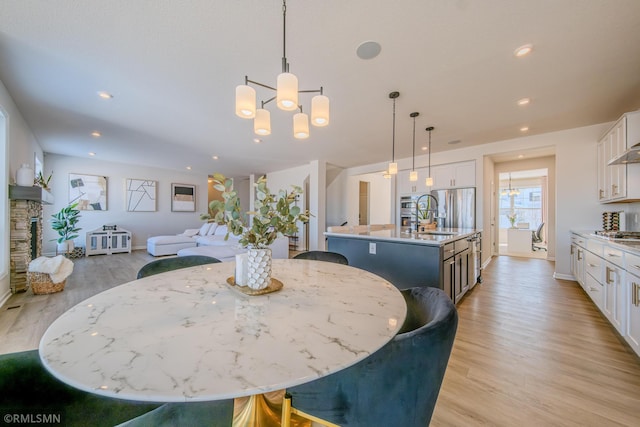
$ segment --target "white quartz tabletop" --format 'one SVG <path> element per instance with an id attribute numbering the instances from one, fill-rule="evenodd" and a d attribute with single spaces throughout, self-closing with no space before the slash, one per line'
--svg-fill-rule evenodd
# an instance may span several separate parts
<path id="1" fill-rule="evenodd" d="M 344 237 L 370 240 L 389 241 L 404 243 L 437 246 L 441 246 L 449 242 L 473 235 L 482 230 L 451 228 L 441 228 L 418 233 L 414 232 L 405 232 L 398 228 L 392 229 L 358 232 L 325 232 L 324 235 L 328 237 Z"/>
<path id="2" fill-rule="evenodd" d="M 273 277 L 284 283 L 283 290 L 266 295 L 247 296 L 228 286 L 225 280 L 233 275 L 235 263 L 227 262 L 176 270 L 133 281 L 100 293 L 80 303 L 59 317 L 47 330 L 40 343 L 40 355 L 45 366 L 60 380 L 77 388 L 98 394 L 125 399 L 164 402 L 201 401 L 240 397 L 281 389 L 313 380 L 352 365 L 379 349 L 398 332 L 406 316 L 406 304 L 400 291 L 381 277 L 359 269 L 329 262 L 273 259 Z"/>

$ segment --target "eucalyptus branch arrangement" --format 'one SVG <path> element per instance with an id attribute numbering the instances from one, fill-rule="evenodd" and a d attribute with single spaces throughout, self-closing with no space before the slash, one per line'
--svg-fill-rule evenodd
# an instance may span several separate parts
<path id="1" fill-rule="evenodd" d="M 246 212 L 254 217 L 249 228 L 246 223 L 245 218 L 242 212 L 237 192 L 233 188 L 233 181 L 221 174 L 215 173 L 213 177 L 213 187 L 222 193 L 223 200 L 214 200 L 209 205 L 209 213 L 200 215 L 201 220 L 213 220 L 219 224 L 227 224 L 228 230 L 225 240 L 231 234 L 241 237 L 239 242 L 242 246 L 254 248 L 265 248 L 272 244 L 279 235 L 294 235 L 298 230 L 297 222 L 307 223 L 310 215 L 308 210 L 303 211 L 295 204 L 297 199 L 302 193 L 301 187 L 293 186 L 290 192 L 280 190 L 277 195 L 271 193 L 267 186 L 266 176 L 260 177 L 255 184 L 256 192 L 255 211 Z"/>

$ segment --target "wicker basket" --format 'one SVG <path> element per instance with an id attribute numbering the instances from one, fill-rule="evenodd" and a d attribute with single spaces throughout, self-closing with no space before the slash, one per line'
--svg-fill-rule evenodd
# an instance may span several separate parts
<path id="1" fill-rule="evenodd" d="M 53 283 L 49 274 L 47 273 L 32 272 L 28 271 L 27 276 L 28 285 L 31 286 L 32 292 L 35 294 L 49 294 L 62 291 L 64 288 L 66 281 L 66 279 L 59 283 Z"/>

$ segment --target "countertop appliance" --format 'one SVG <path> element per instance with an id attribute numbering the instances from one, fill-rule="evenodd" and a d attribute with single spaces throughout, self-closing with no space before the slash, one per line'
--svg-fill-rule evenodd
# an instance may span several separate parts
<path id="1" fill-rule="evenodd" d="M 438 215 L 439 221 L 438 225 L 447 228 L 459 228 L 472 229 L 476 228 L 475 214 L 476 194 L 476 190 L 474 186 L 467 188 L 461 188 L 441 190 L 434 190 L 430 193 L 438 200 Z"/>

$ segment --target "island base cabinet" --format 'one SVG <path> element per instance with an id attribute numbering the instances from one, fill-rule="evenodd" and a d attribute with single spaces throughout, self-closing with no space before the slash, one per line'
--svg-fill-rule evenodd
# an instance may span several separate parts
<path id="1" fill-rule="evenodd" d="M 627 318 L 625 339 L 635 352 L 640 356 L 640 277 L 627 273 L 625 286 L 628 297 L 628 300 L 626 318 Z"/>
<path id="2" fill-rule="evenodd" d="M 437 287 L 446 291 L 441 285 L 440 250 L 439 246 L 431 246 L 418 244 L 400 243 L 370 239 L 364 239 L 329 236 L 328 241 L 328 250 L 342 254 L 347 258 L 350 266 L 360 268 L 378 275 L 389 281 L 399 289 L 405 289 L 413 287 Z"/>

